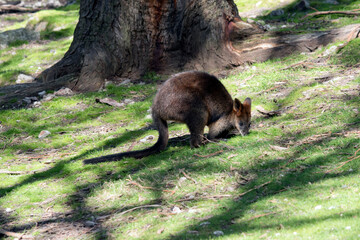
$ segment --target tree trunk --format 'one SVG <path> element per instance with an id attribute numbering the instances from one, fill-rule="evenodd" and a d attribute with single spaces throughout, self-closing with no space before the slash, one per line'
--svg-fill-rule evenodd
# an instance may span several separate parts
<path id="1" fill-rule="evenodd" d="M 95 91 L 102 87 L 105 80 L 114 77 L 124 77 L 137 78 L 151 71 L 168 74 L 191 69 L 210 71 L 230 66 L 236 66 L 246 62 L 257 62 L 286 56 L 295 52 L 308 52 L 334 41 L 347 41 L 359 37 L 360 29 L 360 23 L 333 30 L 301 35 L 286 35 L 273 32 L 265 33 L 256 26 L 241 21 L 233 0 L 178 0 L 101 0 L 95 1 L 81 0 L 80 19 L 75 31 L 73 42 L 62 60 L 43 72 L 38 78 L 38 83 L 11 86 L 0 88 L 0 108 L 12 107 L 11 103 L 26 96 L 37 95 L 37 92 L 51 89 L 55 90 L 64 85 L 78 91 Z"/>
<path id="2" fill-rule="evenodd" d="M 97 1 L 81 0 L 80 9 L 80 19 L 75 31 L 73 43 L 63 59 L 53 66 L 42 73 L 39 77 L 44 82 L 49 82 L 69 74 L 77 74 L 79 79 L 69 86 L 77 91 L 93 91 L 99 89 L 103 84 L 105 79 L 115 76 L 137 78 L 149 72 L 168 73 L 191 69 L 204 70 L 212 70 L 242 63 L 240 55 L 232 50 L 230 42 L 232 38 L 244 38 L 250 34 L 262 32 L 258 27 L 241 21 L 236 6 L 232 0 L 111 0 L 101 0 Z"/>

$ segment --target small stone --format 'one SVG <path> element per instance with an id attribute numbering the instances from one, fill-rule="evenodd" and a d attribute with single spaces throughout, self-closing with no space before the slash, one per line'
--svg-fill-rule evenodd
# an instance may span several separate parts
<path id="1" fill-rule="evenodd" d="M 50 53 L 55 54 L 56 54 L 56 50 L 55 49 L 51 49 L 50 52 Z"/>
<path id="2" fill-rule="evenodd" d="M 351 226 L 349 226 L 345 227 L 346 230 L 350 230 L 351 228 Z"/>
<path id="3" fill-rule="evenodd" d="M 42 139 L 50 135 L 52 133 L 46 130 L 42 130 L 44 131 L 41 131 L 38 137 L 38 138 Z"/>
<path id="4" fill-rule="evenodd" d="M 105 82 L 104 86 L 107 87 L 111 85 L 114 85 L 114 82 L 110 81 L 105 81 Z"/>
<path id="5" fill-rule="evenodd" d="M 50 101 L 55 98 L 55 94 L 47 94 L 43 97 L 43 101 Z"/>
<path id="6" fill-rule="evenodd" d="M 46 91 L 41 91 L 43 92 L 39 92 L 38 94 L 41 98 L 42 97 L 46 94 Z"/>
<path id="7" fill-rule="evenodd" d="M 179 180 L 179 182 L 183 182 L 187 180 L 187 178 L 185 177 L 181 177 Z"/>
<path id="8" fill-rule="evenodd" d="M 212 223 L 205 221 L 207 222 L 204 222 L 200 223 L 200 226 L 206 226 L 211 224 Z"/>
<path id="9" fill-rule="evenodd" d="M 25 103 L 30 104 L 32 101 L 27 97 L 26 96 L 23 100 Z"/>
<path id="10" fill-rule="evenodd" d="M 325 57 L 335 53 L 337 51 L 338 47 L 336 46 L 332 46 L 324 52 L 323 56 Z"/>
<path id="11" fill-rule="evenodd" d="M 40 107 L 42 105 L 40 101 L 35 101 L 32 105 L 31 107 L 36 108 Z"/>
<path id="12" fill-rule="evenodd" d="M 320 205 L 319 205 L 315 207 L 315 210 L 319 210 L 323 207 Z"/>
<path id="13" fill-rule="evenodd" d="M 126 79 L 119 84 L 120 85 L 126 85 L 132 82 L 131 81 L 130 79 Z"/>
<path id="14" fill-rule="evenodd" d="M 182 212 L 180 208 L 176 206 L 175 205 L 172 209 L 171 207 L 171 213 L 176 214 L 181 213 Z"/>
<path id="15" fill-rule="evenodd" d="M 255 5 L 257 7 L 259 7 L 262 3 L 262 1 L 258 1 Z"/>
<path id="16" fill-rule="evenodd" d="M 216 236 L 223 236 L 224 234 L 224 232 L 222 231 L 215 231 L 212 233 Z"/>
<path id="17" fill-rule="evenodd" d="M 308 0 L 301 0 L 299 3 L 294 6 L 295 10 L 300 11 L 305 11 L 310 8 L 310 4 L 309 4 Z"/>
<path id="18" fill-rule="evenodd" d="M 247 22 L 253 24 L 251 23 L 255 23 L 255 21 L 253 19 L 249 18 L 248 17 Z"/>
<path id="19" fill-rule="evenodd" d="M 134 104 L 135 102 L 133 100 L 129 99 L 125 99 L 124 102 L 126 104 Z"/>
<path id="20" fill-rule="evenodd" d="M 144 138 L 139 141 L 143 143 L 145 142 L 153 140 L 155 137 L 152 135 L 148 135 L 150 136 L 147 136 Z"/>
<path id="21" fill-rule="evenodd" d="M 61 88 L 61 89 L 55 92 L 54 94 L 57 96 L 70 96 L 74 94 L 72 90 L 68 88 Z"/>
<path id="22" fill-rule="evenodd" d="M 36 32 L 38 32 L 45 31 L 48 25 L 48 22 L 39 22 L 41 23 L 37 24 L 34 30 Z"/>
<path id="23" fill-rule="evenodd" d="M 16 82 L 18 84 L 26 83 L 30 83 L 34 81 L 34 77 L 27 75 L 23 74 L 19 74 L 17 79 Z"/>
<path id="24" fill-rule="evenodd" d="M 12 212 L 12 209 L 11 208 L 7 208 L 4 210 L 8 213 Z"/>
<path id="25" fill-rule="evenodd" d="M 187 211 L 190 213 L 198 213 L 199 211 L 200 210 L 193 208 L 191 208 Z M 192 198 L 191 197 L 190 195 L 189 199 L 192 199 L 194 198 L 192 195 Z"/>
<path id="26" fill-rule="evenodd" d="M 282 9 L 278 9 L 273 11 L 269 14 L 272 16 L 280 16 L 284 14 L 284 10 Z"/>
<path id="27" fill-rule="evenodd" d="M 89 227 L 93 227 L 97 224 L 95 222 L 91 221 L 86 221 L 85 224 L 85 226 Z"/>
<path id="28" fill-rule="evenodd" d="M 235 190 L 235 188 L 231 186 L 230 186 L 226 188 L 227 192 L 234 192 Z"/>

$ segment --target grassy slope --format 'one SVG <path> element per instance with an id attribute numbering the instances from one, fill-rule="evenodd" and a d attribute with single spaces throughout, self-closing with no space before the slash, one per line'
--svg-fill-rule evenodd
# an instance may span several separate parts
<path id="1" fill-rule="evenodd" d="M 35 76 L 59 60 L 65 53 L 68 49 L 72 41 L 72 36 L 79 17 L 78 12 L 79 4 L 76 4 L 54 10 L 46 10 L 31 14 L 27 14 L 24 20 L 19 22 L 11 17 L 3 19 L 10 21 L 14 21 L 14 24 L 0 30 L 1 31 L 7 31 L 22 28 L 34 29 L 39 23 L 47 23 L 46 28 L 40 32 L 40 40 L 32 43 L 17 41 L 10 43 L 10 46 L 4 49 L 0 49 L 0 86 L 11 84 L 14 84 L 17 78 L 20 73 L 22 73 Z"/>
<path id="2" fill-rule="evenodd" d="M 156 89 L 155 84 L 137 85 L 119 87 L 109 86 L 106 92 L 83 94 L 70 97 L 60 97 L 45 103 L 39 108 L 0 111 L 1 129 L 0 162 L 2 170 L 27 172 L 36 170 L 40 172 L 17 175 L 0 174 L 0 225 L 19 226 L 53 218 L 57 224 L 49 223 L 30 227 L 26 232 L 41 238 L 52 234 L 45 230 L 67 227 L 70 239 L 102 239 L 106 238 L 131 239 L 204 239 L 215 237 L 214 231 L 223 231 L 222 239 L 355 239 L 359 237 L 359 158 L 338 168 L 342 162 L 346 161 L 360 148 L 359 111 L 360 96 L 352 91 L 359 91 L 360 83 L 358 72 L 360 41 L 355 39 L 338 53 L 324 57 L 325 50 L 331 46 L 307 55 L 296 54 L 285 59 L 269 61 L 251 66 L 239 73 L 235 72 L 229 77 L 222 80 L 233 96 L 243 99 L 248 96 L 253 99 L 253 128 L 250 135 L 245 137 L 234 137 L 225 142 L 212 143 L 198 149 L 190 149 L 187 141 L 172 141 L 168 149 L 162 153 L 139 160 L 130 159 L 120 162 L 83 167 L 81 160 L 88 158 L 126 150 L 135 142 L 134 149 L 141 149 L 156 142 L 140 143 L 139 140 L 151 134 L 156 136 L 156 130 L 145 130 L 152 122 L 146 116 Z M 94 98 L 111 97 L 116 100 L 132 99 L 136 102 L 120 109 L 95 103 Z M 257 104 L 268 110 L 285 109 L 283 115 L 268 119 L 255 112 Z M 184 125 L 171 124 L 170 131 L 172 138 L 189 134 Z M 80 232 L 86 220 L 96 222 L 95 231 Z M 37 137 L 40 131 L 47 129 L 53 134 L 41 141 Z M 136 209 L 124 214 L 125 210 L 145 205 L 157 205 L 152 207 Z M 283 69 L 304 61 L 303 67 Z M 82 226 L 74 229 L 68 226 L 68 222 Z M 173 207 L 178 207 L 182 212 L 175 214 Z M 220 151 L 216 156 L 202 157 Z M 338 77 L 325 78 L 329 73 Z"/>

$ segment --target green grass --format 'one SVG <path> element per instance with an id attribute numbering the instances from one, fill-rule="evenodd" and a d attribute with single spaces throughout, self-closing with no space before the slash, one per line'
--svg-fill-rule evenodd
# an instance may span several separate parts
<path id="1" fill-rule="evenodd" d="M 153 73 L 147 73 L 147 85 L 111 86 L 101 92 L 81 94 L 70 97 L 57 97 L 39 107 L 0 111 L 0 171 L 21 171 L 20 175 L 0 174 L 0 227 L 44 239 L 50 237 L 52 232 L 58 232 L 61 239 L 65 227 L 70 239 L 306 239 L 359 239 L 359 158 L 342 165 L 351 158 L 360 147 L 359 108 L 360 71 L 358 64 L 360 42 L 356 39 L 351 41 L 339 51 L 324 57 L 325 51 L 337 43 L 305 55 L 299 54 L 255 64 L 240 73 L 236 71 L 222 81 L 231 94 L 243 101 L 247 96 L 253 99 L 253 126 L 248 137 L 236 136 L 218 143 L 210 143 L 198 149 L 190 149 L 188 131 L 184 124 L 169 124 L 171 142 L 165 151 L 140 160 L 128 159 L 118 162 L 95 165 L 83 165 L 82 160 L 103 155 L 135 149 L 142 149 L 155 143 L 158 133 L 150 127 L 151 119 L 147 118 L 157 87 L 155 82 L 163 77 Z M 57 38 L 49 29 L 47 40 L 31 48 L 25 43 L 19 43 L 1 51 L 0 78 L 3 84 L 10 84 L 20 72 L 34 74 L 36 69 L 60 58 L 66 51 L 72 40 L 68 35 Z M 97 103 L 94 99 L 109 97 L 120 102 L 130 98 L 136 103 L 117 108 Z M 283 110 L 280 116 L 267 118 L 256 111 L 256 105 L 268 110 Z M 52 133 L 42 140 L 37 137 L 43 129 Z M 145 143 L 139 141 L 149 135 L 154 135 L 156 139 Z M 287 67 L 302 62 L 311 62 L 315 64 L 289 68 Z M 95 228 L 84 227 L 87 220 L 95 222 Z M 358 7 L 350 2 L 340 1 L 342 6 Z M 52 14 L 39 12 L 42 21 Z M 222 231 L 223 235 L 216 238 L 214 231 Z M 74 7 L 54 11 L 75 11 Z M 329 74 L 335 76 L 329 79 L 323 77 Z M 219 153 L 210 157 L 202 157 L 213 153 Z M 174 207 L 181 211 L 175 214 Z"/>
<path id="2" fill-rule="evenodd" d="M 19 74 L 23 73 L 35 76 L 59 60 L 67 51 L 72 41 L 72 36 L 78 20 L 79 3 L 53 10 L 44 10 L 30 15 L 22 21 L 2 29 L 0 31 L 6 31 L 25 27 L 30 29 L 34 29 L 41 23 L 46 23 L 46 28 L 40 32 L 40 41 L 35 42 L 17 41 L 10 43 L 8 47 L 4 49 L 0 49 L 0 86 L 14 84 Z"/>
<path id="3" fill-rule="evenodd" d="M 10 220 L 17 224 L 33 224 L 44 219 L 44 208 L 49 213 L 59 216 L 57 221 L 63 222 L 65 214 L 71 222 L 82 223 L 95 220 L 97 232 L 90 231 L 82 237 L 88 239 L 109 237 L 117 239 L 206 239 L 215 237 L 214 231 L 223 231 L 222 239 L 253 239 L 264 238 L 287 239 L 291 238 L 302 239 L 356 239 L 360 233 L 358 229 L 359 203 L 359 161 L 355 160 L 337 168 L 360 148 L 358 114 L 360 97 L 355 95 L 348 96 L 342 91 L 359 88 L 359 77 L 340 85 L 317 82 L 316 78 L 327 72 L 339 73 L 354 68 L 351 61 L 339 62 L 335 69 L 333 64 L 317 68 L 280 70 L 290 65 L 320 55 L 325 50 L 320 50 L 311 56 L 297 55 L 280 60 L 273 60 L 257 64 L 245 71 L 222 80 L 233 96 L 238 96 L 242 100 L 249 95 L 253 100 L 253 128 L 250 135 L 243 137 L 236 136 L 220 143 L 211 143 L 198 149 L 190 149 L 187 141 L 173 141 L 164 152 L 140 160 L 126 159 L 121 162 L 84 166 L 80 160 L 126 150 L 135 142 L 134 149 L 141 149 L 155 142 L 142 143 L 138 141 L 148 135 L 158 135 L 155 130 L 145 130 L 151 122 L 146 116 L 156 89 L 155 84 L 137 85 L 126 87 L 109 86 L 106 92 L 82 94 L 71 97 L 59 97 L 34 109 L 7 110 L 0 112 L 2 148 L 1 163 L 7 171 L 22 171 L 22 175 L 3 175 L 0 185 L 0 203 L 3 209 L 10 208 L 11 212 L 5 214 L 1 221 L 6 225 Z M 111 97 L 118 101 L 134 99 L 135 103 L 119 109 L 96 103 L 94 98 Z M 280 116 L 268 119 L 257 113 L 255 108 L 258 104 L 268 110 L 289 109 Z M 180 124 L 170 124 L 171 138 L 188 134 L 186 127 Z M 341 50 L 350 53 L 360 44 L 355 39 Z M 46 235 L 41 231 L 47 225 L 28 229 L 26 234 Z M 52 134 L 41 141 L 36 136 L 44 129 L 49 130 Z M 205 156 L 221 150 L 222 154 L 202 159 L 194 154 Z M 271 90 L 278 82 L 287 82 L 282 88 Z M 288 94 L 277 97 L 273 95 L 286 90 Z M 172 213 L 173 207 L 178 207 L 181 213 Z M 311 93 L 308 99 L 303 98 L 306 91 Z M 186 179 L 182 171 L 191 177 Z M 153 204 L 155 207 L 140 207 Z"/>
<path id="4" fill-rule="evenodd" d="M 332 14 L 327 14 L 314 17 L 303 18 L 306 14 L 318 11 L 349 11 L 360 8 L 360 0 L 338 0 L 338 4 L 330 4 L 320 0 L 309 1 L 312 8 L 304 11 L 297 10 L 294 6 L 301 1 L 293 1 L 288 5 L 280 8 L 284 10 L 284 14 L 279 16 L 273 16 L 269 13 L 274 10 L 274 7 L 270 7 L 270 10 L 264 11 L 262 16 L 258 16 L 254 21 L 260 21 L 273 27 L 270 31 L 281 32 L 307 33 L 314 31 L 322 31 L 337 27 L 341 27 L 347 25 L 360 23 L 360 19 L 356 16 L 339 14 L 334 15 Z"/>

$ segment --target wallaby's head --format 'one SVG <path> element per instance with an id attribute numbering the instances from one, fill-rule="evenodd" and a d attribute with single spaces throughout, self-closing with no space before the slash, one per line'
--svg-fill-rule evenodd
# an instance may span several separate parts
<path id="1" fill-rule="evenodd" d="M 246 98 L 244 102 L 242 104 L 236 97 L 233 103 L 233 124 L 234 126 L 239 132 L 243 136 L 248 134 L 251 124 L 251 100 L 250 98 Z"/>

